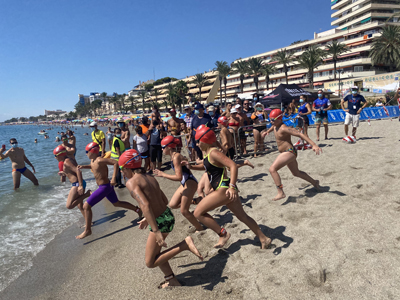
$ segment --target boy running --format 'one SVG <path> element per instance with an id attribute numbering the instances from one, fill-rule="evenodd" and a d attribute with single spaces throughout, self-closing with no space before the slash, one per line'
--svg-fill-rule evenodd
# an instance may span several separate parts
<path id="1" fill-rule="evenodd" d="M 162 247 L 167 247 L 165 240 L 168 235 L 173 229 L 175 222 L 174 216 L 168 206 L 168 199 L 160 188 L 156 179 L 146 174 L 146 170 L 141 167 L 142 163 L 140 154 L 135 150 L 127 150 L 121 156 L 118 163 L 124 175 L 128 179 L 126 186 L 130 192 L 131 196 L 136 199 L 142 210 L 145 218 L 139 222 L 139 229 L 145 229 L 149 224 L 150 233 L 147 241 L 145 255 L 145 260 L 147 268 L 152 268 L 159 267 L 164 274 L 165 281 L 160 284 L 158 288 L 164 288 L 170 286 L 179 286 L 181 285 L 175 276 L 168 262 L 171 259 L 181 252 L 186 250 L 190 251 L 202 260 L 203 258 L 194 244 L 193 239 L 189 236 L 185 238 L 182 242 L 162 252 L 161 251 Z"/>
<path id="2" fill-rule="evenodd" d="M 99 153 L 100 149 L 98 143 L 91 142 L 86 147 L 86 152 L 88 157 L 91 161 L 91 165 L 78 166 L 79 169 L 91 169 L 94 175 L 96 182 L 100 187 L 92 193 L 84 204 L 83 208 L 85 215 L 86 226 L 84 232 L 76 237 L 78 239 L 82 239 L 90 235 L 91 235 L 92 216 L 92 212 L 91 208 L 106 197 L 114 206 L 132 210 L 136 212 L 140 218 L 142 214 L 140 208 L 124 201 L 119 201 L 113 187 L 116 183 L 116 177 L 118 165 L 118 161 L 113 159 L 99 157 Z M 111 183 L 108 178 L 108 165 L 114 165 L 114 171 Z"/>
<path id="3" fill-rule="evenodd" d="M 12 148 L 10 149 L 3 155 L 5 148 L 1 148 L 0 153 L 1 160 L 8 157 L 11 161 L 13 170 L 12 171 L 13 180 L 14 186 L 14 191 L 20 187 L 20 182 L 21 174 L 32 181 L 34 185 L 39 185 L 38 181 L 34 174 L 30 170 L 25 167 L 26 162 L 32 169 L 35 174 L 35 169 L 34 167 L 25 155 L 24 150 L 20 147 L 18 147 L 18 143 L 16 139 L 12 138 L 10 142 Z"/>
<path id="4" fill-rule="evenodd" d="M 278 190 L 278 193 L 276 197 L 271 200 L 275 201 L 287 197 L 283 191 L 283 186 L 278 171 L 285 166 L 288 166 L 293 175 L 309 182 L 318 190 L 319 188 L 319 181 L 312 178 L 306 173 L 298 169 L 297 156 L 297 151 L 291 141 L 291 136 L 299 137 L 303 140 L 307 141 L 312 147 L 312 150 L 318 155 L 323 151 L 307 136 L 294 129 L 287 127 L 282 120 L 283 112 L 279 109 L 274 109 L 270 114 L 270 119 L 273 126 L 263 134 L 263 138 L 271 132 L 274 131 L 278 149 L 280 153 L 272 165 L 269 170 Z"/>

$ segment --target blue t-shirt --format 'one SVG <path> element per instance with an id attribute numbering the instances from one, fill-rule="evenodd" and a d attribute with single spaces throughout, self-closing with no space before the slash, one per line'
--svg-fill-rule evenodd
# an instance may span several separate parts
<path id="1" fill-rule="evenodd" d="M 151 130 L 150 135 L 150 145 L 154 146 L 157 145 L 161 145 L 161 131 L 159 129 L 155 128 Z"/>
<path id="2" fill-rule="evenodd" d="M 213 128 L 214 126 L 210 115 L 204 113 L 203 117 L 201 118 L 198 117 L 198 115 L 194 115 L 191 125 L 192 135 L 194 137 L 196 133 L 195 129 L 196 130 L 200 125 L 205 125 L 210 128 Z"/>
<path id="3" fill-rule="evenodd" d="M 357 94 L 356 96 L 351 95 L 347 95 L 344 99 L 345 102 L 348 102 L 348 106 L 349 114 L 353 115 L 357 115 L 357 111 L 360 109 L 361 105 L 361 103 L 365 103 L 366 102 L 365 98 L 361 95 Z"/>
<path id="4" fill-rule="evenodd" d="M 313 103 L 314 110 L 315 109 L 324 109 L 328 108 L 331 104 L 329 100 L 330 99 L 325 98 L 321 99 L 317 98 Z M 322 117 L 327 117 L 327 111 L 325 110 L 322 112 L 316 112 L 316 114 Z"/>

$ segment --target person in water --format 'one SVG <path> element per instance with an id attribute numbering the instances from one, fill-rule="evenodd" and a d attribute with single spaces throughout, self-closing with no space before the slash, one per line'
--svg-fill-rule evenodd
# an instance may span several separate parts
<path id="1" fill-rule="evenodd" d="M 72 185 L 71 189 L 68 196 L 66 206 L 69 209 L 74 209 L 77 205 L 81 213 L 85 219 L 85 214 L 83 208 L 83 200 L 90 196 L 91 191 L 89 189 L 85 194 L 86 183 L 83 179 L 81 170 L 79 169 L 77 164 L 75 160 L 68 157 L 66 148 L 61 145 L 56 147 L 53 151 L 55 157 L 59 163 L 62 162 L 62 170 L 58 173 L 67 177 Z"/>
<path id="2" fill-rule="evenodd" d="M 231 235 L 214 220 L 208 213 L 210 211 L 214 209 L 225 205 L 238 219 L 249 227 L 260 240 L 262 249 L 267 248 L 271 244 L 271 239 L 265 236 L 255 221 L 244 211 L 238 195 L 238 190 L 236 183 L 238 172 L 238 168 L 235 162 L 219 151 L 213 145 L 216 140 L 216 136 L 213 130 L 204 126 L 202 129 L 197 128 L 195 138 L 196 142 L 201 150 L 206 154 L 202 164 L 194 166 L 187 165 L 196 170 L 200 170 L 205 169 L 208 175 L 209 180 L 214 191 L 205 197 L 197 206 L 194 212 L 194 216 L 203 224 L 219 235 L 219 242 L 213 247 L 218 248 L 224 247 Z M 231 178 L 228 178 L 226 174 L 226 168 L 230 169 Z"/>
<path id="3" fill-rule="evenodd" d="M 85 215 L 86 226 L 84 232 L 76 237 L 78 239 L 82 239 L 90 235 L 91 235 L 92 216 L 92 212 L 91 208 L 106 197 L 114 206 L 132 210 L 136 212 L 141 218 L 142 213 L 139 207 L 135 206 L 130 203 L 122 201 L 119 201 L 113 187 L 116 183 L 116 177 L 118 165 L 118 161 L 113 159 L 99 157 L 99 153 L 100 149 L 98 143 L 91 142 L 86 147 L 86 152 L 88 157 L 91 161 L 91 165 L 78 166 L 79 169 L 91 169 L 95 178 L 99 188 L 91 194 L 83 206 L 83 208 Z M 114 171 L 111 183 L 108 178 L 108 165 L 114 166 Z"/>
<path id="4" fill-rule="evenodd" d="M 323 151 L 306 135 L 292 128 L 287 127 L 282 121 L 283 113 L 280 109 L 274 109 L 269 115 L 272 126 L 264 133 L 264 137 L 274 130 L 277 145 L 280 153 L 269 169 L 269 171 L 273 179 L 278 190 L 278 193 L 276 197 L 272 199 L 274 201 L 285 198 L 286 196 L 283 190 L 283 186 L 278 171 L 285 166 L 287 166 L 293 175 L 311 183 L 319 191 L 319 181 L 312 178 L 306 173 L 298 169 L 297 156 L 297 151 L 291 141 L 291 137 L 294 136 L 299 137 L 307 142 L 312 146 L 312 150 L 318 155 Z"/>
<path id="5" fill-rule="evenodd" d="M 160 142 L 163 149 L 163 154 L 171 157 L 171 167 L 175 174 L 171 175 L 165 173 L 157 169 L 153 171 L 156 177 L 163 177 L 173 181 L 180 181 L 181 185 L 176 191 L 169 203 L 170 208 L 175 209 L 179 208 L 182 214 L 194 227 L 198 231 L 204 230 L 203 226 L 198 221 L 189 210 L 193 200 L 193 197 L 197 189 L 198 183 L 192 172 L 185 166 L 180 165 L 184 159 L 182 155 L 177 150 L 181 142 L 179 139 L 169 135 Z"/>
<path id="6" fill-rule="evenodd" d="M 1 159 L 9 158 L 12 164 L 12 174 L 14 186 L 14 190 L 19 189 L 20 185 L 21 174 L 30 180 L 31 180 L 34 185 L 39 185 L 38 181 L 34 174 L 30 170 L 26 168 L 25 163 L 29 165 L 32 169 L 35 174 L 35 168 L 28 159 L 25 154 L 24 149 L 18 146 L 18 141 L 13 137 L 10 141 L 11 148 L 4 154 L 5 148 L 1 148 L 0 155 Z"/>
<path id="7" fill-rule="evenodd" d="M 175 219 L 168 205 L 168 199 L 160 188 L 156 179 L 146 173 L 145 169 L 141 167 L 142 163 L 141 155 L 137 151 L 132 149 L 124 152 L 119 159 L 118 164 L 124 175 L 128 180 L 126 185 L 131 195 L 138 203 L 143 213 L 144 217 L 139 223 L 139 228 L 144 229 L 149 225 L 150 232 L 147 240 L 145 254 L 145 263 L 148 268 L 152 268 L 159 267 L 164 274 L 165 281 L 160 284 L 158 288 L 163 288 L 175 286 L 181 286 L 180 282 L 176 279 L 174 274 L 168 261 L 183 251 L 190 251 L 201 260 L 204 260 L 194 243 L 192 238 L 188 236 L 181 242 L 161 252 L 162 247 L 167 247 L 165 240 L 174 227 Z"/>

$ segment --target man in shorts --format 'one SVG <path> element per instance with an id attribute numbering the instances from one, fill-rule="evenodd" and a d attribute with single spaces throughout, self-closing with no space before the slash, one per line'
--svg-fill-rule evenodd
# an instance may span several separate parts
<path id="1" fill-rule="evenodd" d="M 118 161 L 113 159 L 99 157 L 99 144 L 91 142 L 86 147 L 86 152 L 88 157 L 91 161 L 90 165 L 78 166 L 79 169 L 91 169 L 95 178 L 99 188 L 91 194 L 83 206 L 83 208 L 85 215 L 86 226 L 84 232 L 76 237 L 78 239 L 82 239 L 90 235 L 91 235 L 92 217 L 92 212 L 91 208 L 104 198 L 107 198 L 114 206 L 132 210 L 136 212 L 141 217 L 142 213 L 139 207 L 135 206 L 130 203 L 122 201 L 119 201 L 113 187 L 116 183 L 116 179 L 118 166 Z M 108 165 L 114 166 L 114 171 L 111 183 L 108 178 Z"/>
<path id="2" fill-rule="evenodd" d="M 151 124 L 147 133 L 150 137 L 150 146 L 149 150 L 151 169 L 153 171 L 156 169 L 161 169 L 162 165 L 162 152 L 161 141 L 163 138 L 165 133 L 164 132 L 162 124 L 157 120 L 153 120 Z"/>
<path id="3" fill-rule="evenodd" d="M 35 174 L 35 169 L 34 167 L 25 155 L 23 148 L 18 147 L 18 141 L 13 137 L 10 141 L 11 148 L 3 155 L 5 148 L 1 148 L 0 155 L 1 159 L 4 159 L 8 157 L 11 161 L 12 165 L 12 174 L 14 186 L 14 191 L 20 187 L 20 181 L 21 175 L 23 175 L 30 180 L 31 180 L 34 185 L 39 185 L 38 181 L 34 174 L 30 170 L 26 168 L 25 163 L 27 163 L 32 169 Z"/>
<path id="4" fill-rule="evenodd" d="M 240 104 L 236 104 L 235 107 L 236 110 L 241 121 L 240 122 L 240 127 L 250 125 L 250 120 L 247 116 L 247 114 L 242 111 L 242 108 Z M 246 133 L 246 128 L 240 128 L 239 131 L 240 145 L 242 153 L 246 155 L 247 154 L 246 143 L 247 138 Z"/>
<path id="5" fill-rule="evenodd" d="M 317 140 L 318 142 L 320 139 L 320 129 L 321 123 L 323 123 L 325 130 L 325 140 L 329 139 L 328 138 L 328 115 L 327 111 L 331 109 L 332 105 L 328 99 L 324 97 L 323 89 L 319 89 L 321 90 L 318 90 L 318 97 L 313 103 L 312 110 L 316 112 L 316 117 L 315 117 Z"/>
<path id="6" fill-rule="evenodd" d="M 362 110 L 367 106 L 367 102 L 363 96 L 359 94 L 359 87 L 354 85 L 351 89 L 352 94 L 347 96 L 341 100 L 341 107 L 346 113 L 344 125 L 345 135 L 348 136 L 349 125 L 352 124 L 352 136 L 355 136 L 359 123 L 360 115 Z M 346 101 L 347 103 L 347 109 L 343 106 Z M 361 103 L 364 103 L 362 107 L 361 108 Z"/>
<path id="7" fill-rule="evenodd" d="M 104 157 L 105 155 L 105 133 L 97 128 L 97 123 L 95 122 L 93 122 L 89 124 L 92 130 L 92 134 L 91 134 L 93 142 L 99 145 L 99 153 L 98 151 L 99 156 Z"/>

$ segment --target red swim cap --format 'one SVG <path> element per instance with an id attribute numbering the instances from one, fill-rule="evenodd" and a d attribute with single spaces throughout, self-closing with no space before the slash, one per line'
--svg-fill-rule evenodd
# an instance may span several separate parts
<path id="1" fill-rule="evenodd" d="M 132 169 L 136 169 L 141 168 L 142 163 L 142 159 L 140 155 L 136 150 L 132 149 L 128 150 L 127 150 L 122 154 L 121 155 L 118 161 L 119 166 L 122 167 Z"/>
<path id="2" fill-rule="evenodd" d="M 199 141 L 210 145 L 216 142 L 216 136 L 214 132 L 211 128 L 206 127 L 205 125 L 201 125 L 196 129 L 196 133 L 195 138 L 196 142 Z"/>
<path id="3" fill-rule="evenodd" d="M 59 156 L 66 156 L 67 154 L 66 148 L 65 147 L 60 145 L 61 146 L 57 146 L 53 151 L 53 153 L 56 157 Z"/>
<path id="4" fill-rule="evenodd" d="M 99 153 L 100 149 L 98 144 L 93 142 L 92 142 L 88 144 L 85 149 L 87 152 L 98 153 Z"/>
<path id="5" fill-rule="evenodd" d="M 228 122 L 228 121 L 227 117 L 223 116 L 222 116 L 218 118 L 218 123 L 223 124 L 221 125 L 227 126 Z"/>
<path id="6" fill-rule="evenodd" d="M 166 137 L 161 141 L 161 144 L 162 148 L 168 147 L 169 148 L 176 148 L 176 147 L 179 143 L 179 139 L 175 138 L 171 135 L 170 135 Z"/>
<path id="7" fill-rule="evenodd" d="M 273 110 L 272 110 L 269 116 L 270 118 L 277 119 L 282 119 L 283 117 L 283 112 L 279 109 L 275 109 Z"/>

